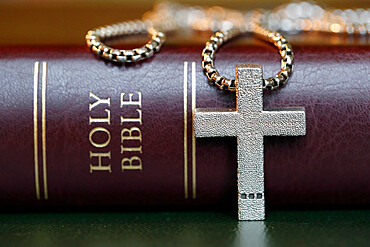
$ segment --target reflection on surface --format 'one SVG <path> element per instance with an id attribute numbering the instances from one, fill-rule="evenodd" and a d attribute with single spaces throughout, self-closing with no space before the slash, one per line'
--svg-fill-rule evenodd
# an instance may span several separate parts
<path id="1" fill-rule="evenodd" d="M 235 215 L 231 213 L 213 212 L 179 212 L 161 213 L 157 212 L 145 213 L 51 213 L 43 214 L 39 213 L 25 214 L 0 214 L 0 246 L 88 246 L 182 246 L 190 247 L 203 246 L 251 246 L 255 247 L 266 246 L 367 246 L 370 234 L 370 211 L 274 211 L 268 213 L 267 221 L 238 222 Z"/>
<path id="2" fill-rule="evenodd" d="M 233 245 L 234 246 L 243 246 L 248 243 L 248 246 L 259 247 L 267 246 L 268 240 L 267 242 L 265 221 L 239 221 L 238 224 L 238 230 L 236 231 L 235 238 Z"/>

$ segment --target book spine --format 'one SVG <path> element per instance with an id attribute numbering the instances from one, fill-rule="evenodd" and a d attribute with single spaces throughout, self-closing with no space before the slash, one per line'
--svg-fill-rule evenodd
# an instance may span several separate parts
<path id="1" fill-rule="evenodd" d="M 192 127 L 192 116 L 195 108 L 235 108 L 235 93 L 221 91 L 209 84 L 201 69 L 200 58 L 201 47 L 167 46 L 152 59 L 131 65 L 111 64 L 98 59 L 81 47 L 45 48 L 1 47 L 0 68 L 1 83 L 0 100 L 0 205 L 50 205 L 183 206 L 190 205 L 219 206 L 236 205 L 237 191 L 236 182 L 236 138 L 195 138 Z M 305 107 L 307 119 L 307 135 L 303 137 L 265 137 L 265 180 L 266 202 L 268 206 L 297 205 L 370 204 L 369 162 L 370 106 L 368 81 L 370 57 L 370 47 L 296 47 L 295 52 L 295 68 L 293 76 L 285 87 L 273 92 L 264 92 L 264 107 Z M 235 77 L 235 64 L 250 63 L 262 64 L 266 76 L 274 74 L 279 68 L 279 57 L 267 48 L 254 47 L 225 47 L 218 55 L 217 67 L 228 77 Z"/>

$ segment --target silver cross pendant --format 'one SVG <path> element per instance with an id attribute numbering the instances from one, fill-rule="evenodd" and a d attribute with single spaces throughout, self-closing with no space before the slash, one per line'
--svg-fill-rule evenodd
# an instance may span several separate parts
<path id="1" fill-rule="evenodd" d="M 304 108 L 285 108 L 263 109 L 262 67 L 259 65 L 236 65 L 237 96 L 236 109 L 204 109 L 196 108 L 194 116 L 194 129 L 196 137 L 217 137 L 228 136 L 237 137 L 238 161 L 237 179 L 238 187 L 238 216 L 239 220 L 265 220 L 265 214 L 264 173 L 264 150 L 263 142 L 264 136 L 297 136 L 306 134 L 306 120 Z"/>

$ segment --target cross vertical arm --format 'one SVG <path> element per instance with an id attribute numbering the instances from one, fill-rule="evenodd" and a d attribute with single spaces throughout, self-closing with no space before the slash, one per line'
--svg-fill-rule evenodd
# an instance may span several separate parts
<path id="1" fill-rule="evenodd" d="M 243 135 L 237 137 L 238 153 L 238 170 L 237 174 L 238 182 L 238 216 L 239 220 L 261 220 L 265 219 L 265 207 L 264 184 L 264 160 L 263 135 Z"/>

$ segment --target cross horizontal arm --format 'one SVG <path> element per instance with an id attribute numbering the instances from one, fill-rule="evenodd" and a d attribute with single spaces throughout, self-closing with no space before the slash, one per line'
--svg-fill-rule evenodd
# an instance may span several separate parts
<path id="1" fill-rule="evenodd" d="M 233 109 L 209 109 L 211 108 L 203 109 L 195 109 L 194 120 L 194 129 L 196 137 L 206 137 L 229 136 L 236 136 L 237 134 L 238 125 L 240 118 L 239 114 Z"/>
<path id="2" fill-rule="evenodd" d="M 263 135 L 268 136 L 298 136 L 306 134 L 306 117 L 304 108 L 274 108 L 272 109 L 267 109 L 262 112 L 261 121 L 261 125 Z"/>

